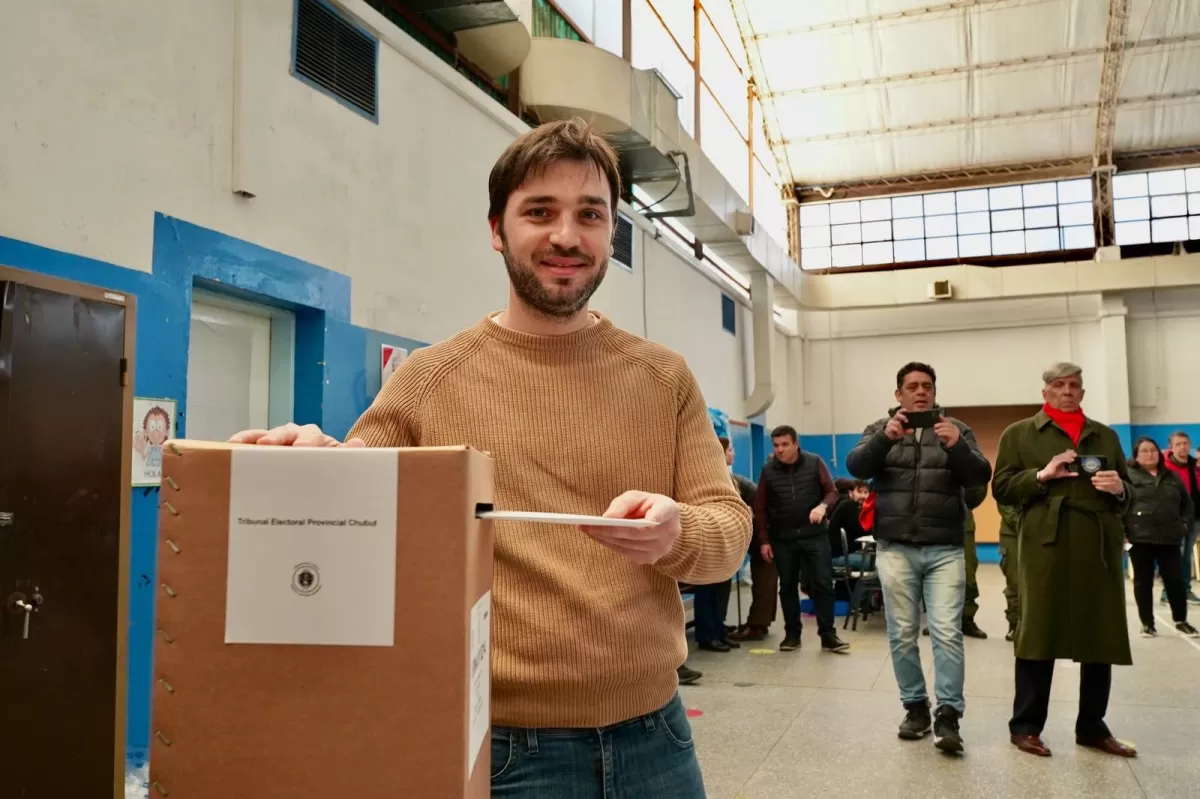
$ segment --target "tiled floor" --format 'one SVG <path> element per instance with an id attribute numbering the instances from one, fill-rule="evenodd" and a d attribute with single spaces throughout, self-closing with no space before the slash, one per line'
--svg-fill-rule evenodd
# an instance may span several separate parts
<path id="1" fill-rule="evenodd" d="M 782 636 L 781 616 L 768 641 L 723 654 L 694 651 L 688 664 L 705 675 L 698 683 L 680 690 L 693 715 L 692 723 L 709 796 L 715 799 L 815 796 L 928 797 L 1200 797 L 1200 643 L 1176 635 L 1165 605 L 1157 605 L 1159 638 L 1141 640 L 1130 586 L 1126 592 L 1135 666 L 1115 669 L 1108 721 L 1116 736 L 1137 745 L 1140 757 L 1127 761 L 1076 747 L 1073 736 L 1079 670 L 1061 661 L 1056 670 L 1050 721 L 1043 737 L 1055 754 L 1046 760 L 1021 753 L 1008 742 L 1007 726 L 1013 692 L 1012 645 L 1005 642 L 1003 578 L 996 565 L 981 565 L 979 575 L 981 593 L 979 623 L 989 634 L 989 640 L 967 639 L 967 712 L 961 726 L 967 750 L 962 758 L 943 755 L 934 749 L 931 736 L 917 743 L 898 740 L 895 729 L 903 717 L 887 647 L 884 619 L 876 615 L 856 632 L 838 632 L 854 646 L 848 656 L 820 653 L 814 619 L 805 618 L 804 648 L 791 654 L 774 651 Z M 928 637 L 922 639 L 922 657 L 932 691 L 932 660 Z M 1200 607 L 1191 607 L 1193 623 L 1200 617 Z M 743 593 L 743 613 L 749 604 L 749 590 Z M 736 598 L 731 601 L 730 622 L 736 611 Z M 756 655 L 751 648 L 773 650 Z"/>

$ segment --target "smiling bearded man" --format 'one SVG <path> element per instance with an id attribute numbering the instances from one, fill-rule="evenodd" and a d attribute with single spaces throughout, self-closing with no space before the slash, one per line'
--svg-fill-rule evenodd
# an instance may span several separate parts
<path id="1" fill-rule="evenodd" d="M 680 354 L 624 331 L 587 307 L 608 266 L 620 191 L 618 156 L 586 123 L 575 120 L 542 125 L 516 140 L 499 159 L 489 179 L 491 246 L 502 253 L 510 279 L 509 306 L 446 341 L 415 351 L 397 370 L 342 444 L 311 425 L 246 431 L 233 440 L 266 445 L 409 447 L 465 444 L 490 453 L 496 462 L 495 500 L 499 509 L 593 514 L 651 520 L 654 526 L 639 529 L 495 522 L 491 782 L 493 797 L 642 796 L 660 799 L 701 799 L 704 789 L 685 710 L 677 693 L 677 668 L 687 656 L 679 583 L 702 584 L 725 581 L 739 568 L 750 540 L 750 512 L 733 486 L 698 383 Z"/>

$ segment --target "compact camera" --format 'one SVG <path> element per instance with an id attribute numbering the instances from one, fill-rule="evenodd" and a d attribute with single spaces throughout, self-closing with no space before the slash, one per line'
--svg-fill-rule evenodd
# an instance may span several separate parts
<path id="1" fill-rule="evenodd" d="M 1080 455 L 1074 461 L 1067 465 L 1068 472 L 1075 474 L 1095 475 L 1099 472 L 1108 470 L 1108 466 L 1106 457 L 1102 455 Z"/>

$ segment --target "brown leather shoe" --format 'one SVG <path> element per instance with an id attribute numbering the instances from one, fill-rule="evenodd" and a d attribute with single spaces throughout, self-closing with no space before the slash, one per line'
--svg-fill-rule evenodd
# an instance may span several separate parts
<path id="1" fill-rule="evenodd" d="M 1020 750 L 1027 753 L 1041 757 L 1049 757 L 1052 753 L 1041 740 L 1039 735 L 1011 735 L 1009 740 Z"/>
<path id="2" fill-rule="evenodd" d="M 1077 738 L 1077 745 L 1095 749 L 1114 756 L 1130 758 L 1137 757 L 1137 750 L 1119 741 L 1111 736 L 1101 739 L 1089 739 Z"/>
<path id="3" fill-rule="evenodd" d="M 761 641 L 766 638 L 766 632 L 760 628 L 743 625 L 743 626 L 726 636 L 726 640 L 730 642 L 752 642 Z"/>

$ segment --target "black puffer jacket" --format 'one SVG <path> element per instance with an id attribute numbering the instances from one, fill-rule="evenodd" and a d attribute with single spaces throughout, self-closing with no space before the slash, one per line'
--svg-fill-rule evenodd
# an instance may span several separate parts
<path id="1" fill-rule="evenodd" d="M 1168 469 L 1160 469 L 1156 477 L 1140 467 L 1135 466 L 1129 469 L 1129 477 L 1134 489 L 1133 499 L 1125 518 L 1127 539 L 1133 544 L 1157 544 L 1178 545 L 1191 527 L 1194 510 L 1188 489 L 1176 475 Z"/>
<path id="2" fill-rule="evenodd" d="M 757 493 L 757 486 L 755 482 L 740 475 L 732 474 L 733 480 L 743 502 L 753 509 L 755 505 Z M 753 520 L 754 531 L 748 545 L 748 552 L 751 553 L 758 550 L 759 543 L 757 514 Z"/>
<path id="3" fill-rule="evenodd" d="M 981 452 L 970 428 L 959 420 L 947 417 L 960 431 L 960 441 L 951 449 L 946 449 L 932 428 L 915 431 L 921 435 L 907 434 L 895 443 L 885 435 L 884 428 L 898 409 L 892 409 L 887 416 L 867 427 L 860 441 L 846 458 L 846 470 L 859 479 L 870 480 L 876 493 L 874 538 L 885 541 L 911 544 L 963 546 L 967 511 L 964 496 L 965 490 L 987 485 L 991 477 L 991 465 Z"/>

